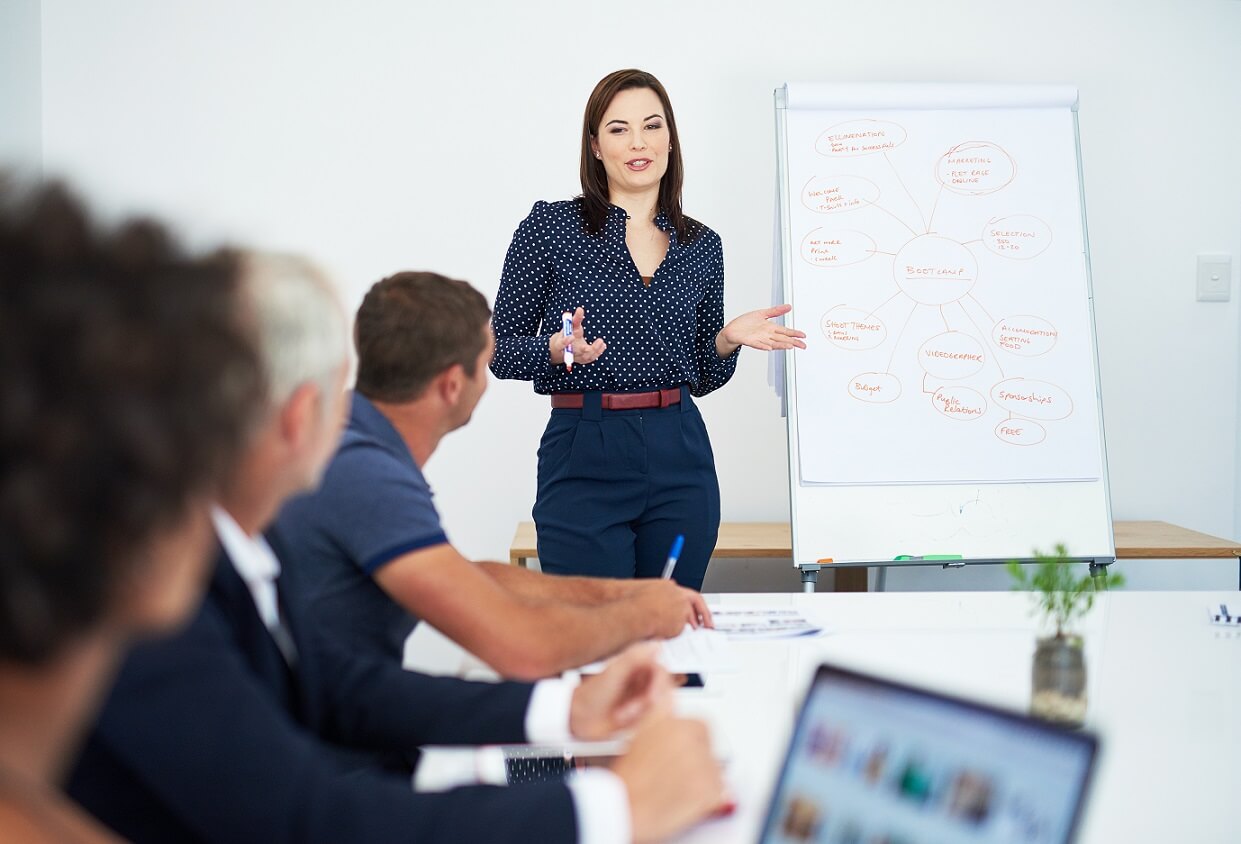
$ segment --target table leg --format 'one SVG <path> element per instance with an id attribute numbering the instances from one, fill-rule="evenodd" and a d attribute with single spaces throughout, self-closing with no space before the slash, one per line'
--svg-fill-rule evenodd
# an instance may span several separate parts
<path id="1" fill-rule="evenodd" d="M 799 565 L 802 585 L 802 591 L 805 593 L 814 593 L 817 587 L 818 575 L 820 566 L 815 564 Z"/>

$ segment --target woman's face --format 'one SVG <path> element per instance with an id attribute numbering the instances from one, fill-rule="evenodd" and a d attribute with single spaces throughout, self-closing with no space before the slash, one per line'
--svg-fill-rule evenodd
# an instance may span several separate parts
<path id="1" fill-rule="evenodd" d="M 615 96 L 606 110 L 592 143 L 593 150 L 603 163 L 611 192 L 640 192 L 657 187 L 667 169 L 670 140 L 670 133 L 662 104 L 657 94 L 648 87 L 623 90 Z"/>

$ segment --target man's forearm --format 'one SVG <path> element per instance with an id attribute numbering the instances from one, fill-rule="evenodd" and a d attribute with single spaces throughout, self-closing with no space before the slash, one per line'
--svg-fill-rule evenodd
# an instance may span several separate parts
<path id="1" fill-rule="evenodd" d="M 612 656 L 633 642 L 654 637 L 657 633 L 655 620 L 638 602 L 618 601 L 588 607 L 570 602 L 556 601 L 542 603 L 522 600 L 521 609 L 515 612 L 502 641 L 488 642 L 502 651 L 491 658 L 481 652 L 477 654 L 503 674 L 523 679 L 546 677 Z"/>
<path id="2" fill-rule="evenodd" d="M 633 590 L 636 582 L 609 578 L 600 578 L 546 575 L 517 566 L 495 562 L 478 562 L 478 567 L 511 593 L 525 600 L 543 601 L 549 599 L 569 602 L 587 606 L 595 606 L 611 602 L 628 596 Z"/>

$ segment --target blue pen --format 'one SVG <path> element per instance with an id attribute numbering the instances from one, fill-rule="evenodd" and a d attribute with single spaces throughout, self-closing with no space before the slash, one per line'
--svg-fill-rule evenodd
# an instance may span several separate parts
<path id="1" fill-rule="evenodd" d="M 671 549 L 661 576 L 664 579 L 669 579 L 672 575 L 684 545 L 684 535 L 677 535 L 672 544 Z"/>

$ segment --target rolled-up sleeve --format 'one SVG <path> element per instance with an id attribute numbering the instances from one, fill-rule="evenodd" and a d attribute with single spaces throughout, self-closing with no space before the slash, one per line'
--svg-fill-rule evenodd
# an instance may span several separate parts
<path id="1" fill-rule="evenodd" d="M 547 243 L 546 202 L 538 201 L 515 233 L 506 256 L 492 320 L 496 341 L 495 351 L 490 367 L 496 377 L 504 379 L 533 380 L 554 368 L 549 359 L 549 338 L 560 326 L 542 326 L 543 311 L 554 277 L 554 270 Z"/>

